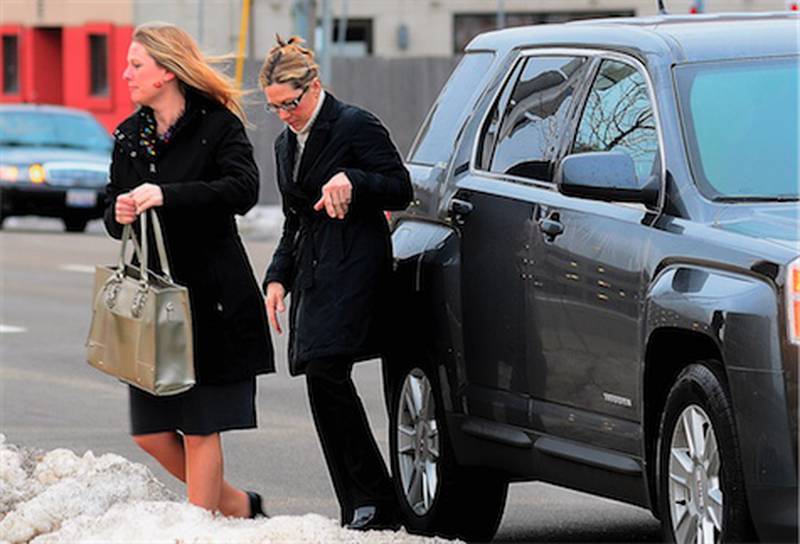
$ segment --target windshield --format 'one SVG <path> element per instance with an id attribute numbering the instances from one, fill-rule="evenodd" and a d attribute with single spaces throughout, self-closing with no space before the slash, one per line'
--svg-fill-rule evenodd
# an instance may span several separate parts
<path id="1" fill-rule="evenodd" d="M 64 113 L 21 111 L 0 112 L 0 146 L 58 147 L 90 150 L 95 151 L 110 151 L 112 144 L 110 136 L 100 124 L 91 117 Z"/>
<path id="2" fill-rule="evenodd" d="M 798 115 L 798 77 L 798 57 L 692 64 L 676 67 L 676 73 L 681 111 L 690 162 L 694 177 L 703 192 L 714 198 L 780 200 L 797 200 L 800 182 L 798 178 L 798 132 L 800 125 Z"/>

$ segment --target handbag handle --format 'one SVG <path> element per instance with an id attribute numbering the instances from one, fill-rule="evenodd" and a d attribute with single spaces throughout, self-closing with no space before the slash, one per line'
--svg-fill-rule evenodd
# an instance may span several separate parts
<path id="1" fill-rule="evenodd" d="M 161 225 L 158 217 L 154 210 L 148 210 L 141 216 L 140 227 L 141 248 L 137 241 L 133 236 L 131 224 L 125 225 L 123 230 L 122 241 L 118 263 L 118 270 L 121 272 L 126 264 L 131 264 L 126 259 L 126 250 L 128 241 L 131 240 L 134 246 L 134 251 L 139 260 L 140 281 L 147 284 L 148 274 L 147 266 L 149 254 L 148 247 L 147 227 L 148 217 L 152 218 L 157 252 L 161 266 L 162 271 L 167 280 L 173 282 L 167 258 Z"/>

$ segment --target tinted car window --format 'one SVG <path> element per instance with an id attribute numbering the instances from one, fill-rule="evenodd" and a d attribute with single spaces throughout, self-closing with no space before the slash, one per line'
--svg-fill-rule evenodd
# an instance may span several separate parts
<path id="1" fill-rule="evenodd" d="M 681 108 L 692 171 L 699 184 L 714 196 L 741 198 L 798 198 L 800 171 L 798 164 L 800 145 L 798 130 L 800 77 L 797 58 L 785 59 L 761 59 L 749 61 L 685 65 L 676 69 Z"/>
<path id="2" fill-rule="evenodd" d="M 524 63 L 524 67 L 513 76 L 491 112 L 481 143 L 481 168 L 500 173 L 547 181 L 552 181 L 553 163 L 557 154 L 559 139 L 564 130 L 575 87 L 583 76 L 587 62 L 585 58 L 561 57 L 530 57 Z"/>
<path id="3" fill-rule="evenodd" d="M 111 137 L 99 123 L 89 116 L 66 114 L 51 112 L 36 112 L 13 111 L 0 113 L 0 145 L 10 146 L 58 147 L 84 149 L 100 151 L 109 151 L 112 147 Z"/>
<path id="4" fill-rule="evenodd" d="M 481 88 L 483 79 L 488 76 L 488 69 L 492 61 L 493 54 L 489 52 L 475 52 L 466 54 L 454 71 L 441 93 L 418 137 L 418 142 L 411 155 L 411 162 L 427 164 L 435 164 L 449 160 L 456 136 L 464 121 L 472 109 Z"/>
<path id="5" fill-rule="evenodd" d="M 594 81 L 582 115 L 573 148 L 573 152 L 612 151 L 624 152 L 633 159 L 640 185 L 645 183 L 651 175 L 656 172 L 658 143 L 655 121 L 644 77 L 635 67 L 618 61 L 604 60 Z"/>

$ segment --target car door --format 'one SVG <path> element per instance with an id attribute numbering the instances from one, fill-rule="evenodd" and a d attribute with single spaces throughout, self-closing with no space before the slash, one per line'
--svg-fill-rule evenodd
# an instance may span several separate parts
<path id="1" fill-rule="evenodd" d="M 465 393 L 469 414 L 525 427 L 529 420 L 529 368 L 527 363 L 526 284 L 531 265 L 530 229 L 536 214 L 537 196 L 552 178 L 560 134 L 566 125 L 575 87 L 588 63 L 585 58 L 542 54 L 522 56 L 514 66 L 491 107 L 477 141 L 466 143 L 477 145 L 475 169 L 464 168 L 454 176 L 454 192 L 449 203 L 451 216 L 460 229 L 461 285 L 464 355 L 467 389 Z"/>
<path id="2" fill-rule="evenodd" d="M 537 331 L 542 353 L 531 353 L 529 365 L 540 368 L 540 380 L 531 382 L 533 427 L 549 434 L 637 454 L 641 397 L 639 389 L 644 297 L 646 286 L 643 270 L 651 232 L 649 225 L 654 216 L 643 206 L 570 197 L 551 191 L 542 197 L 536 216 L 536 227 L 530 230 L 535 263 L 533 279 L 526 283 L 528 298 L 528 331 Z M 661 177 L 661 162 L 655 115 L 643 65 L 622 56 L 601 59 L 577 121 L 575 134 L 567 153 L 582 153 L 614 150 L 632 156 L 640 185 Z"/>

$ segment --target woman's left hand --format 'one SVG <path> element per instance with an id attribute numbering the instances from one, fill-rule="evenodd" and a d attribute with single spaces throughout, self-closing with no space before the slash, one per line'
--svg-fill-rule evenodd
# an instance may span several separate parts
<path id="1" fill-rule="evenodd" d="M 330 179 L 322 188 L 322 197 L 318 200 L 314 206 L 314 211 L 321 211 L 324 207 L 329 217 L 334 218 L 343 219 L 347 213 L 352 197 L 352 183 L 344 172 L 339 172 Z"/>
<path id="2" fill-rule="evenodd" d="M 148 209 L 161 206 L 163 203 L 163 193 L 160 186 L 150 183 L 143 183 L 128 194 L 134 200 L 137 215 L 139 215 Z"/>

